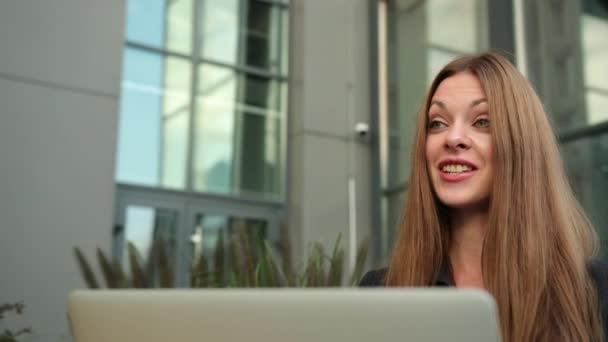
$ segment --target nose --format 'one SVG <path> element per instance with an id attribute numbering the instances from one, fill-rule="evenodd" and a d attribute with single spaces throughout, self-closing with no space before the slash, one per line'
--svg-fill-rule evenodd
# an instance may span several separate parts
<path id="1" fill-rule="evenodd" d="M 464 150 L 469 149 L 471 145 L 471 140 L 468 135 L 466 129 L 460 125 L 453 125 L 447 133 L 446 138 L 445 145 L 446 149 L 457 150 L 459 149 Z"/>

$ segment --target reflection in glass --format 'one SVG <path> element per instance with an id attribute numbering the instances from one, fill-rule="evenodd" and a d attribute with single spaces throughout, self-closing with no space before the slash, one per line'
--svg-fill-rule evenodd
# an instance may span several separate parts
<path id="1" fill-rule="evenodd" d="M 240 192 L 245 193 L 251 193 L 266 194 L 271 197 L 280 197 L 282 180 L 283 160 L 280 146 L 284 145 L 281 132 L 283 113 L 276 111 L 279 107 L 279 83 L 268 78 L 252 75 L 248 75 L 243 78 L 245 83 L 243 97 L 246 107 L 240 114 L 240 125 L 241 137 L 239 153 L 238 183 Z"/>
<path id="2" fill-rule="evenodd" d="M 191 70 L 190 63 L 186 60 L 170 57 L 166 59 L 165 68 L 165 95 L 163 99 L 163 111 L 162 124 L 163 128 L 162 165 L 162 185 L 168 187 L 181 189 L 185 188 L 187 156 L 188 151 L 189 121 L 191 110 L 190 104 L 191 78 Z"/>
<path id="3" fill-rule="evenodd" d="M 247 49 L 246 56 L 246 64 L 263 68 L 268 68 L 270 53 L 270 46 L 273 42 L 271 40 L 270 33 L 272 14 L 272 5 L 268 3 L 251 1 L 249 4 L 247 19 L 246 44 Z"/>
<path id="4" fill-rule="evenodd" d="M 127 40 L 139 43 L 151 45 L 157 47 L 162 47 L 164 40 L 164 24 L 165 0 L 128 0 L 126 13 L 127 17 L 126 24 L 126 34 Z"/>
<path id="5" fill-rule="evenodd" d="M 427 81 L 429 84 L 442 67 L 455 58 L 463 54 L 479 52 L 485 49 L 487 45 L 486 28 L 487 17 L 485 13 L 486 0 L 429 0 L 425 2 L 427 23 L 426 32 L 428 49 Z"/>
<path id="6" fill-rule="evenodd" d="M 240 6 L 245 3 L 237 0 L 208 0 L 203 3 L 203 15 L 201 45 L 201 53 L 204 58 L 215 61 L 236 65 L 244 65 L 264 69 L 274 73 L 287 73 L 287 43 L 288 11 L 286 7 L 262 1 L 247 1 L 245 7 Z M 245 27 L 240 23 L 245 20 Z"/>
<path id="7" fill-rule="evenodd" d="M 157 276 L 159 271 L 157 257 L 158 247 L 153 248 L 154 244 L 163 241 L 170 261 L 176 261 L 177 235 L 177 221 L 178 213 L 174 210 L 132 205 L 127 207 L 125 215 L 124 246 L 122 254 L 123 258 L 122 263 L 124 270 L 129 270 L 129 256 L 127 246 L 128 241 L 132 243 L 140 254 L 142 267 L 146 270 L 148 286 L 158 286 L 159 282 Z"/>
<path id="8" fill-rule="evenodd" d="M 285 115 L 287 108 L 287 81 L 283 78 L 287 73 L 288 2 L 225 0 L 192 0 L 152 1 L 128 0 L 127 40 L 131 43 L 125 50 L 125 56 L 117 180 L 124 183 L 236 195 L 247 193 L 258 196 L 282 199 L 282 183 L 284 179 L 285 139 Z M 144 52 L 142 48 L 135 48 L 136 44 L 168 50 L 167 54 Z M 198 31 L 200 49 L 192 52 L 193 28 Z M 196 61 L 196 89 L 193 88 L 192 61 Z M 191 168 L 192 180 L 189 184 L 187 168 Z M 183 59 L 170 52 L 179 52 L 185 55 Z M 264 70 L 250 71 L 249 66 Z M 195 7 L 198 11 L 195 22 Z"/>
<path id="9" fill-rule="evenodd" d="M 275 117 L 262 115 L 254 112 L 243 112 L 243 124 L 241 150 L 241 160 L 240 164 L 244 166 L 239 170 L 240 178 L 240 187 L 241 191 L 263 194 L 277 195 L 281 193 L 281 173 L 283 166 L 281 163 L 281 139 L 280 130 L 281 120 Z"/>
<path id="10" fill-rule="evenodd" d="M 281 12 L 280 24 L 279 28 L 281 37 L 280 40 L 280 61 L 281 67 L 280 72 L 283 76 L 288 74 L 289 62 L 288 54 L 289 50 L 289 13 L 288 9 L 283 9 Z"/>
<path id="11" fill-rule="evenodd" d="M 196 224 L 190 238 L 190 242 L 192 246 L 191 260 L 200 260 L 201 256 L 203 256 L 208 260 L 213 260 L 216 248 L 218 245 L 219 237 L 221 232 L 226 232 L 228 223 L 228 219 L 226 216 L 218 215 L 210 215 L 196 214 Z"/>
<path id="12" fill-rule="evenodd" d="M 249 106 L 253 106 L 263 110 L 268 109 L 272 109 L 276 110 L 278 106 L 277 98 L 279 89 L 278 88 L 278 83 L 267 77 L 263 77 L 249 74 L 244 76 L 244 93 L 243 95 L 244 103 Z"/>
<path id="13" fill-rule="evenodd" d="M 586 100 L 588 116 L 588 124 L 594 124 L 602 122 L 608 120 L 608 91 L 595 91 L 589 88 L 586 93 Z"/>
<path id="14" fill-rule="evenodd" d="M 193 0 L 171 0 L 167 2 L 167 20 L 166 47 L 169 50 L 189 54 L 192 50 L 192 14 L 194 9 L 193 4 Z"/>
<path id="15" fill-rule="evenodd" d="M 193 164 L 193 177 L 195 190 L 225 193 L 230 193 L 232 182 L 231 172 L 233 159 L 234 131 L 234 123 L 236 107 L 237 77 L 233 69 L 218 67 L 208 64 L 202 64 L 199 68 L 199 75 L 200 79 L 197 97 L 196 130 L 195 134 Z"/>
<path id="16" fill-rule="evenodd" d="M 270 70 L 277 73 L 280 69 L 280 59 L 283 52 L 279 50 L 282 40 L 280 36 L 288 32 L 281 32 L 281 21 L 287 18 L 283 15 L 286 10 L 269 3 L 255 1 L 251 1 L 248 8 L 246 40 L 246 64 L 252 66 Z"/>
<path id="17" fill-rule="evenodd" d="M 581 202 L 586 212 L 598 230 L 601 239 L 602 253 L 603 257 L 608 257 L 608 213 L 607 209 L 608 201 L 608 134 L 598 136 L 585 138 L 563 145 L 562 150 L 567 168 L 570 182 L 572 185 L 578 198 Z"/>
<path id="18" fill-rule="evenodd" d="M 279 86 L 280 88 L 279 93 L 279 100 L 278 109 L 280 114 L 285 116 L 287 115 L 288 103 L 288 83 L 284 81 L 285 82 L 280 82 Z"/>
<path id="19" fill-rule="evenodd" d="M 197 100 L 196 128 L 194 158 L 194 186 L 196 190 L 233 194 L 248 193 L 276 198 L 281 198 L 285 156 L 284 126 L 284 112 L 278 112 L 285 107 L 278 102 L 285 97 L 279 94 L 279 89 L 285 89 L 285 85 L 265 77 L 239 74 L 228 68 L 219 67 L 208 64 L 202 64 L 198 71 L 201 79 Z"/>
<path id="20" fill-rule="evenodd" d="M 232 273 L 244 274 L 248 265 L 240 265 L 239 269 L 234 269 L 235 263 L 232 259 L 235 252 L 241 255 L 241 260 L 250 260 L 252 266 L 257 256 L 257 242 L 268 238 L 268 222 L 264 220 L 248 218 L 241 218 L 221 215 L 204 214 L 200 213 L 195 215 L 195 226 L 192 230 L 190 239 L 191 249 L 190 259 L 196 263 L 205 262 L 206 266 L 201 269 L 208 270 L 206 274 L 198 274 L 203 279 L 198 279 L 199 283 L 208 283 L 212 281 L 216 284 L 221 283 L 225 284 Z M 236 250 L 228 247 L 233 244 L 237 246 Z M 242 257 L 247 253 L 253 253 L 247 258 Z M 223 234 L 223 242 L 219 238 Z M 222 246 L 217 245 L 222 242 Z"/>
<path id="21" fill-rule="evenodd" d="M 159 164 L 160 132 L 162 92 L 161 86 L 162 80 L 161 70 L 163 62 L 162 58 L 158 55 L 132 49 L 125 49 L 121 100 L 120 107 L 120 116 L 116 178 L 119 182 L 149 185 L 158 185 L 159 177 Z"/>
<path id="22" fill-rule="evenodd" d="M 126 49 L 125 54 L 122 89 L 117 169 L 116 173 L 118 182 L 155 186 L 164 186 L 181 189 L 185 187 L 185 174 L 187 157 L 188 123 L 190 112 L 190 92 L 191 84 L 190 63 L 186 60 L 174 57 L 162 58 L 158 55 L 135 49 Z"/>
<path id="23" fill-rule="evenodd" d="M 428 41 L 430 45 L 439 46 L 447 50 L 456 51 L 462 53 L 473 53 L 480 50 L 480 41 L 479 37 L 483 32 L 483 20 L 485 16 L 483 12 L 484 1 L 476 0 L 429 0 L 425 2 L 427 8 L 428 36 Z"/>
<path id="24" fill-rule="evenodd" d="M 192 22 L 193 0 L 128 0 L 127 5 L 126 37 L 128 41 L 147 45 L 158 48 L 165 48 L 172 51 L 188 54 L 192 51 Z"/>
<path id="25" fill-rule="evenodd" d="M 207 0 L 202 2 L 201 45 L 201 57 L 229 64 L 239 64 L 238 52 L 239 42 L 239 17 L 241 0 Z"/>
<path id="26" fill-rule="evenodd" d="M 587 117 L 587 123 L 592 124 L 602 122 L 608 120 L 608 62 L 608 39 L 608 8 L 601 7 L 598 1 L 585 1 L 585 14 L 581 17 L 582 25 L 582 32 L 584 67 L 584 75 L 586 91 Z"/>

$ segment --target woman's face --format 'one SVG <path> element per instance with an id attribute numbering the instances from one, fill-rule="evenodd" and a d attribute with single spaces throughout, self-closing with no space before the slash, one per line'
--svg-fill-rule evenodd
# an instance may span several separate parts
<path id="1" fill-rule="evenodd" d="M 487 205 L 490 195 L 492 184 L 494 161 L 488 107 L 485 94 L 477 77 L 469 72 L 461 72 L 443 80 L 440 84 L 431 100 L 431 104 L 428 113 L 428 123 L 426 141 L 426 155 L 427 165 L 433 188 L 440 201 L 445 205 L 451 208 L 470 208 Z"/>

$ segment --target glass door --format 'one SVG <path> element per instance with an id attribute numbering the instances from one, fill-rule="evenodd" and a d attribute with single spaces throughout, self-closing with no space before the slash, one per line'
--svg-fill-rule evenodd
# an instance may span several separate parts
<path id="1" fill-rule="evenodd" d="M 192 219 L 190 227 L 187 249 L 188 258 L 183 268 L 185 272 L 182 278 L 193 287 L 221 287 L 229 285 L 253 286 L 256 261 L 259 256 L 259 252 L 264 240 L 270 241 L 271 246 L 278 241 L 270 232 L 275 231 L 275 220 L 271 217 L 244 215 L 235 215 L 231 213 L 215 213 L 206 211 L 201 208 L 196 208 L 190 212 Z"/>
<path id="2" fill-rule="evenodd" d="M 188 287 L 215 286 L 228 284 L 232 277 L 252 273 L 251 266 L 257 258 L 257 245 L 260 241 L 267 240 L 274 247 L 279 241 L 279 226 L 284 214 L 283 205 L 275 203 L 154 189 L 142 187 L 120 185 L 117 192 L 116 219 L 113 235 L 113 256 L 127 274 L 133 274 L 130 256 L 134 254 L 144 275 L 146 287 L 159 287 L 166 283 L 169 277 L 172 287 Z"/>

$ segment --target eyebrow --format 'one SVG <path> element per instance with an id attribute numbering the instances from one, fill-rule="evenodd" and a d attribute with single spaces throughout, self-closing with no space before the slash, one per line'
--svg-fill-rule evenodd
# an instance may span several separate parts
<path id="1" fill-rule="evenodd" d="M 471 102 L 471 103 L 468 108 L 472 108 L 480 104 L 486 102 L 487 104 L 487 99 L 485 98 L 481 98 Z M 446 104 L 439 100 L 432 100 L 429 107 L 435 104 L 444 109 L 447 109 Z"/>

